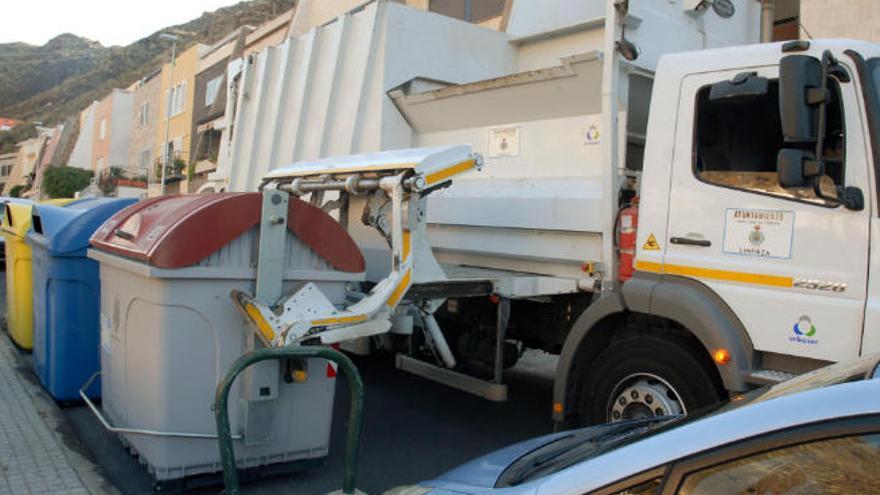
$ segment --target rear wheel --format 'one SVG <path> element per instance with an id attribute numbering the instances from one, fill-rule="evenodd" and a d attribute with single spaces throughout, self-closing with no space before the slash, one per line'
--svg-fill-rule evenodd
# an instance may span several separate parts
<path id="1" fill-rule="evenodd" d="M 688 341 L 654 336 L 636 336 L 622 339 L 614 343 L 599 355 L 587 376 L 580 395 L 580 417 L 582 426 L 654 416 L 663 416 L 684 414 L 721 401 L 719 386 L 705 362 L 701 361 Z"/>

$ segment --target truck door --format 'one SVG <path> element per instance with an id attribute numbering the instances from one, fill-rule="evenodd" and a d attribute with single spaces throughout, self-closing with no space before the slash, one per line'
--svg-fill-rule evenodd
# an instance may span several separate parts
<path id="1" fill-rule="evenodd" d="M 679 107 L 669 204 L 668 238 L 656 241 L 666 242 L 662 272 L 698 279 L 725 300 L 747 328 L 756 350 L 835 361 L 859 355 L 865 302 L 868 260 L 869 204 L 857 212 L 818 198 L 811 188 L 782 189 L 776 170 L 777 152 L 784 146 L 779 115 L 778 66 L 748 69 L 769 80 L 765 94 L 723 99 L 711 97 L 712 84 L 733 79 L 744 70 L 690 75 L 684 79 Z M 835 184 L 857 186 L 868 192 L 867 155 L 853 82 L 829 82 L 830 95 L 825 153 L 836 158 L 827 164 L 826 174 Z"/>

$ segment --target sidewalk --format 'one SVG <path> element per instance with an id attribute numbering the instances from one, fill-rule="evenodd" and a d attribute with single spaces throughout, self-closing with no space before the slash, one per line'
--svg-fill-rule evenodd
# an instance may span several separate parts
<path id="1" fill-rule="evenodd" d="M 103 477 L 89 460 L 71 448 L 76 448 L 76 440 L 65 439 L 63 432 L 67 430 L 65 421 L 58 407 L 40 387 L 35 376 L 31 370 L 30 357 L 19 352 L 5 332 L 0 332 L 0 495 L 11 494 L 116 494 L 116 490 Z"/>

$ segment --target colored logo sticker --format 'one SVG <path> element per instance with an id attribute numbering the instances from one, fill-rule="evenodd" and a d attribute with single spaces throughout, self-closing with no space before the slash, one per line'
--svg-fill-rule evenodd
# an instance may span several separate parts
<path id="1" fill-rule="evenodd" d="M 654 234 L 650 234 L 648 238 L 643 245 L 642 249 L 650 251 L 660 251 L 660 246 L 655 237 Z"/>
<path id="2" fill-rule="evenodd" d="M 818 343 L 817 339 L 813 338 L 817 332 L 816 328 L 809 317 L 803 314 L 793 326 L 793 331 L 795 335 L 790 337 L 789 340 L 794 343 L 803 344 L 814 345 Z"/>

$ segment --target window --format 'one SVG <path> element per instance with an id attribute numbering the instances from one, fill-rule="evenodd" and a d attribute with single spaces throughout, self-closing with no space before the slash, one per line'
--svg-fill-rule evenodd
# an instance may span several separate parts
<path id="1" fill-rule="evenodd" d="M 186 85 L 186 81 L 182 81 L 166 92 L 166 118 L 173 117 L 181 113 L 185 110 Z"/>
<path id="2" fill-rule="evenodd" d="M 429 6 L 430 11 L 470 22 L 477 23 L 502 15 L 504 8 L 505 0 L 431 0 Z"/>
<path id="3" fill-rule="evenodd" d="M 106 118 L 102 117 L 99 123 L 99 139 L 101 140 L 105 139 L 106 135 Z"/>
<path id="4" fill-rule="evenodd" d="M 216 100 L 221 84 L 223 80 L 223 74 L 208 81 L 206 85 L 205 100 L 205 106 L 209 106 L 213 105 Z"/>
<path id="5" fill-rule="evenodd" d="M 151 158 L 151 153 L 149 148 L 148 148 L 141 151 L 139 155 L 138 162 L 140 169 L 149 169 Z"/>
<path id="6" fill-rule="evenodd" d="M 694 148 L 694 165 L 696 177 L 710 184 L 819 203 L 824 202 L 815 195 L 812 187 L 798 188 L 782 188 L 779 184 L 776 168 L 778 151 L 785 147 L 779 112 L 779 85 L 777 80 L 770 80 L 768 94 L 729 102 L 709 100 L 711 86 L 701 87 L 696 96 L 696 128 Z M 823 157 L 826 165 L 825 173 L 838 187 L 843 185 L 845 137 L 839 84 L 833 79 L 828 79 L 832 97 L 827 107 L 827 123 Z"/>
<path id="7" fill-rule="evenodd" d="M 686 476 L 678 492 L 682 495 L 723 494 L 833 494 L 880 493 L 880 478 L 876 475 L 880 467 L 880 434 L 872 434 L 817 441 L 770 451 L 716 465 Z"/>
<path id="8" fill-rule="evenodd" d="M 146 101 L 141 104 L 139 112 L 139 126 L 143 127 L 147 126 L 149 122 L 149 101 Z"/>
<path id="9" fill-rule="evenodd" d="M 96 172 L 98 172 L 106 168 L 106 159 L 103 157 L 99 157 L 96 162 Z"/>

